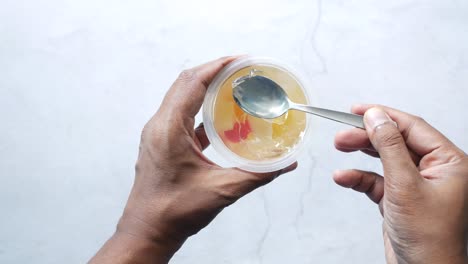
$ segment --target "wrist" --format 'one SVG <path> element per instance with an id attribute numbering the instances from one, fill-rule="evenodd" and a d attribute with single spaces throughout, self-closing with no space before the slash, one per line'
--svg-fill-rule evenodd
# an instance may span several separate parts
<path id="1" fill-rule="evenodd" d="M 186 236 L 175 236 L 169 227 L 163 226 L 167 221 L 163 219 L 156 219 L 161 216 L 165 214 L 148 215 L 149 210 L 145 210 L 138 207 L 127 204 L 127 206 L 117 225 L 116 231 L 113 235 L 90 261 L 90 263 L 97 263 L 101 264 L 106 263 L 119 263 L 123 264 L 128 263 L 149 263 L 164 264 L 168 263 L 177 250 L 182 246 L 186 239 Z"/>
<path id="2" fill-rule="evenodd" d="M 166 234 L 164 227 L 158 228 L 157 226 L 151 225 L 138 217 L 124 212 L 118 223 L 115 236 L 131 239 L 154 249 L 160 254 L 166 256 L 169 260 L 178 249 L 182 246 L 186 239 L 177 239 Z"/>
<path id="3" fill-rule="evenodd" d="M 137 217 L 130 216 L 124 213 L 119 222 L 116 231 L 110 239 L 105 244 L 93 258 L 89 263 L 97 263 L 101 264 L 106 263 L 119 263 L 123 264 L 130 263 L 149 263 L 164 264 L 168 263 L 177 250 L 181 247 L 184 241 L 177 241 L 173 239 L 165 237 L 158 233 L 157 229 L 145 223 Z"/>
<path id="4" fill-rule="evenodd" d="M 107 263 L 112 264 L 118 263 L 121 264 L 135 264 L 144 263 L 167 264 L 175 252 L 163 245 L 156 244 L 152 241 L 125 233 L 116 232 L 105 244 L 94 257 L 90 260 L 90 264 L 96 263 L 103 264 Z"/>

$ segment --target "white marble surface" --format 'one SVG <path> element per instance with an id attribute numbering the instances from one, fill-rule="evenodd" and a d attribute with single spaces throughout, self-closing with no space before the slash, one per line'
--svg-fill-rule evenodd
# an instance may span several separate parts
<path id="1" fill-rule="evenodd" d="M 296 66 L 307 74 L 311 83 L 310 88 L 320 105 L 346 111 L 354 102 L 373 102 L 387 104 L 422 116 L 446 134 L 464 150 L 468 149 L 466 106 L 468 95 L 468 2 L 461 0 L 440 1 L 432 0 L 357 1 L 331 0 L 252 1 L 240 0 L 235 2 L 202 0 L 196 1 L 152 0 L 129 1 L 91 0 L 50 0 L 44 1 L 0 0 L 0 210 L 0 263 L 82 263 L 87 261 L 113 231 L 131 186 L 141 128 L 158 106 L 167 88 L 182 69 L 222 55 L 245 53 L 273 56 Z M 320 126 L 309 152 L 301 156 L 298 170 L 249 195 L 221 213 L 211 225 L 189 240 L 172 260 L 176 263 L 384 263 L 379 210 L 362 195 L 337 187 L 330 178 L 335 168 L 358 168 L 380 170 L 379 162 L 363 155 L 338 153 L 333 147 L 333 134 L 346 126 L 320 120 Z M 210 148 L 207 155 L 217 160 Z"/>

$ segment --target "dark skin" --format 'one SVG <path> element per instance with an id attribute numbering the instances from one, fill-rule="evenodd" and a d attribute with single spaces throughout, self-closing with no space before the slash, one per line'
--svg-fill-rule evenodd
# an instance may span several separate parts
<path id="1" fill-rule="evenodd" d="M 364 115 L 366 130 L 352 129 L 338 133 L 335 138 L 335 147 L 344 152 L 360 151 L 380 159 L 383 165 L 385 178 L 373 172 L 368 172 L 355 169 L 335 172 L 334 179 L 339 185 L 365 193 L 374 202 L 378 204 L 383 216 L 383 231 L 387 263 L 468 263 L 467 250 L 468 224 L 468 158 L 466 154 L 421 118 L 387 107 L 375 105 L 357 105 L 352 108 L 353 113 Z"/>
<path id="2" fill-rule="evenodd" d="M 270 182 L 275 178 L 296 168 L 297 163 L 279 171 L 268 173 L 252 173 L 233 168 L 222 168 L 211 161 L 202 153 L 209 143 L 202 125 L 194 129 L 194 118 L 200 109 L 208 86 L 215 75 L 237 57 L 225 57 L 183 72 L 168 91 L 160 108 L 143 129 L 134 185 L 122 216 L 113 235 L 89 262 L 92 263 L 167 263 L 188 238 L 206 226 L 226 207 L 253 190 Z M 337 134 L 335 141 L 336 148 L 346 152 L 359 150 L 382 159 L 385 179 L 375 173 L 356 170 L 340 171 L 335 173 L 334 178 L 339 185 L 367 193 L 370 198 L 381 206 L 384 218 L 384 239 L 388 263 L 467 263 L 466 248 L 468 217 L 468 161 L 466 155 L 441 134 L 420 119 L 393 109 L 382 107 L 377 108 L 367 105 L 354 107 L 353 112 L 365 115 L 366 130 L 353 129 Z M 377 122 L 375 111 L 385 111 L 398 124 L 398 128 L 391 122 Z"/>
<path id="3" fill-rule="evenodd" d="M 134 185 L 122 217 L 119 222 L 115 233 L 91 261 L 91 263 L 167 263 L 188 237 L 195 234 L 211 222 L 223 209 L 251 191 L 296 168 L 296 163 L 280 171 L 268 173 L 252 173 L 233 168 L 222 168 L 208 159 L 202 152 L 209 144 L 203 126 L 194 127 L 194 118 L 200 109 L 208 86 L 216 73 L 237 57 L 226 57 L 182 72 L 166 95 L 160 108 L 143 129 Z"/>

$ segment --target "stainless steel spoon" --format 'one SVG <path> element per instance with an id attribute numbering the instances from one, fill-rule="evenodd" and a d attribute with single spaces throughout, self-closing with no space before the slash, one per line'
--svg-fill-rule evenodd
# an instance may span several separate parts
<path id="1" fill-rule="evenodd" d="M 364 128 L 363 117 L 358 115 L 304 105 L 291 102 L 283 88 L 269 78 L 259 75 L 255 75 L 251 71 L 250 75 L 244 76 L 237 79 L 233 82 L 233 96 L 235 101 L 240 107 L 244 111 L 253 116 L 266 119 L 271 119 L 276 118 L 284 114 L 290 109 L 297 110 L 316 115 L 325 118 L 360 128 Z"/>

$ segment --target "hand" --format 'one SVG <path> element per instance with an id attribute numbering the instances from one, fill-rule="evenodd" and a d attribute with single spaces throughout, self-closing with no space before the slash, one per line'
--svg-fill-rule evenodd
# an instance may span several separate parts
<path id="1" fill-rule="evenodd" d="M 383 229 L 387 263 L 425 263 L 468 263 L 467 250 L 468 222 L 468 158 L 466 154 L 422 119 L 387 107 L 368 105 L 353 106 L 352 112 L 364 115 L 366 130 L 356 129 L 341 132 L 336 135 L 335 144 L 337 149 L 345 152 L 360 151 L 380 159 L 383 165 L 384 177 L 372 172 L 357 170 L 336 171 L 333 178 L 339 185 L 366 193 L 371 200 L 378 203 L 384 218 Z"/>
<path id="2" fill-rule="evenodd" d="M 276 172 L 259 174 L 243 171 L 236 168 L 220 168 L 201 153 L 209 144 L 202 124 L 194 130 L 194 118 L 202 106 L 207 87 L 216 73 L 237 57 L 227 57 L 182 72 L 166 95 L 160 108 L 143 129 L 134 185 L 122 217 L 113 236 L 93 259 L 92 263 L 167 263 L 188 237 L 196 233 L 210 223 L 221 210 L 256 188 L 269 182 L 281 174 L 294 170 L 297 164 Z"/>

